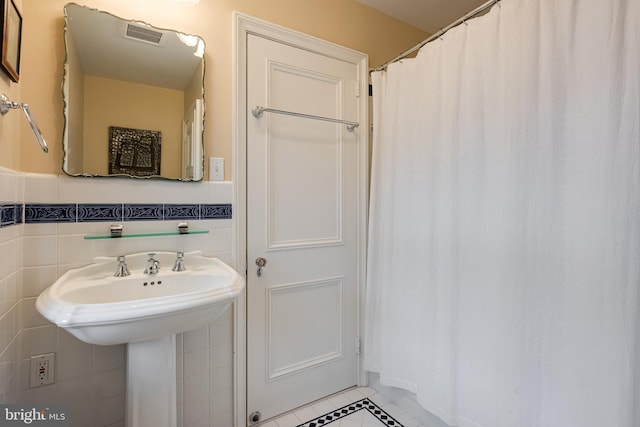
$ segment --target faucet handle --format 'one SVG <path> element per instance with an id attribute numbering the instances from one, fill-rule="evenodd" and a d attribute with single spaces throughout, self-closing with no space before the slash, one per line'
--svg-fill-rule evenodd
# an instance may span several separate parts
<path id="1" fill-rule="evenodd" d="M 177 272 L 186 270 L 186 268 L 184 262 L 184 252 L 179 251 L 177 254 L 176 260 L 172 270 Z"/>
<path id="2" fill-rule="evenodd" d="M 158 260 L 154 258 L 156 254 L 157 253 L 148 253 L 149 258 L 147 261 L 147 266 L 145 270 L 144 269 L 144 274 L 149 274 L 153 275 L 158 273 L 160 269 L 160 264 Z"/>
<path id="3" fill-rule="evenodd" d="M 118 264 L 117 265 L 116 271 L 114 275 L 114 277 L 122 277 L 129 276 L 130 274 L 129 270 L 125 261 L 125 256 L 118 256 L 117 259 Z"/>

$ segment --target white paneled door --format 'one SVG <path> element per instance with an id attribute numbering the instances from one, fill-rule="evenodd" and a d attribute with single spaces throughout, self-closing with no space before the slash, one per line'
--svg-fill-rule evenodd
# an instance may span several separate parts
<path id="1" fill-rule="evenodd" d="M 259 411 L 263 420 L 357 384 L 358 375 L 356 347 L 358 318 L 359 217 L 362 212 L 359 175 L 361 171 L 358 135 L 366 128 L 349 132 L 345 125 L 312 119 L 266 112 L 259 118 L 247 114 L 247 249 L 248 263 L 247 288 L 247 413 Z M 358 65 L 251 34 L 247 37 L 247 101 L 249 110 L 258 106 L 358 122 Z"/>

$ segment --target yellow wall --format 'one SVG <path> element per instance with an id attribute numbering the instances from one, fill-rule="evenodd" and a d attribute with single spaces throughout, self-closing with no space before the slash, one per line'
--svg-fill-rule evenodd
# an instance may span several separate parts
<path id="1" fill-rule="evenodd" d="M 196 99 L 201 99 L 202 97 L 203 66 L 202 62 L 195 70 L 188 84 L 184 91 L 184 106 L 183 106 L 185 113 L 195 103 Z"/>
<path id="2" fill-rule="evenodd" d="M 226 180 L 231 177 L 232 93 L 232 14 L 234 10 L 330 41 L 368 54 L 370 66 L 374 67 L 383 63 L 427 37 L 425 33 L 352 0 L 201 0 L 199 4 L 192 6 L 181 5 L 173 0 L 84 0 L 82 4 L 111 12 L 121 17 L 142 20 L 159 27 L 169 28 L 201 36 L 206 42 L 205 100 L 206 104 L 205 155 L 226 158 Z M 22 102 L 28 102 L 50 146 L 50 155 L 43 155 L 25 123 L 21 125 L 22 150 L 19 167 L 13 159 L 14 169 L 31 172 L 61 173 L 63 116 L 61 86 L 64 57 L 63 28 L 63 7 L 67 0 L 28 0 L 23 3 L 22 13 L 24 18 L 22 54 L 21 90 Z M 0 156 L 7 150 L 13 158 L 15 148 L 7 145 L 4 133 L 0 133 Z M 0 89 L 7 83 L 3 79 L 0 83 Z"/>
<path id="3" fill-rule="evenodd" d="M 180 162 L 174 161 L 181 158 L 182 127 L 184 96 L 184 92 L 170 89 L 121 81 L 86 75 L 84 87 L 85 96 L 84 105 L 84 161 L 83 172 L 93 174 L 108 175 L 108 130 L 110 126 L 158 131 L 162 132 L 161 147 L 161 176 L 178 179 L 181 177 Z M 154 113 L 144 115 L 145 111 Z"/>
<path id="4" fill-rule="evenodd" d="M 5 115 L 0 118 L 0 167 L 3 167 L 15 170 L 20 170 L 20 126 L 20 120 L 25 120 L 21 116 L 22 112 L 16 110 Z M 16 102 L 20 101 L 20 85 L 12 82 L 4 72 L 0 71 L 0 93 L 4 94 L 11 100 Z M 15 1 L 18 8 L 21 10 L 22 0 Z M 33 143 L 38 146 L 34 139 Z"/>

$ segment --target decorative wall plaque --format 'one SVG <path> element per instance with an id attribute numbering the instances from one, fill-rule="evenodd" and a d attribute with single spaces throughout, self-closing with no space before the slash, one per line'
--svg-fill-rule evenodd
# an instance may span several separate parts
<path id="1" fill-rule="evenodd" d="M 160 175 L 161 145 L 161 131 L 156 131 L 109 126 L 109 174 L 125 174 L 133 176 L 155 176 Z"/>

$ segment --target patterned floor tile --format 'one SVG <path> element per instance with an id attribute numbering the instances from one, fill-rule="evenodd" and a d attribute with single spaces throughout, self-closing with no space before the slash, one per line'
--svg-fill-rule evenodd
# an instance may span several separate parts
<path id="1" fill-rule="evenodd" d="M 359 426 L 403 427 L 402 424 L 368 398 L 363 399 L 353 402 L 316 418 L 298 425 L 297 427 L 318 427 L 333 424 L 332 427 L 336 426 L 343 427 Z M 358 418 L 362 415 L 361 419 Z"/>

